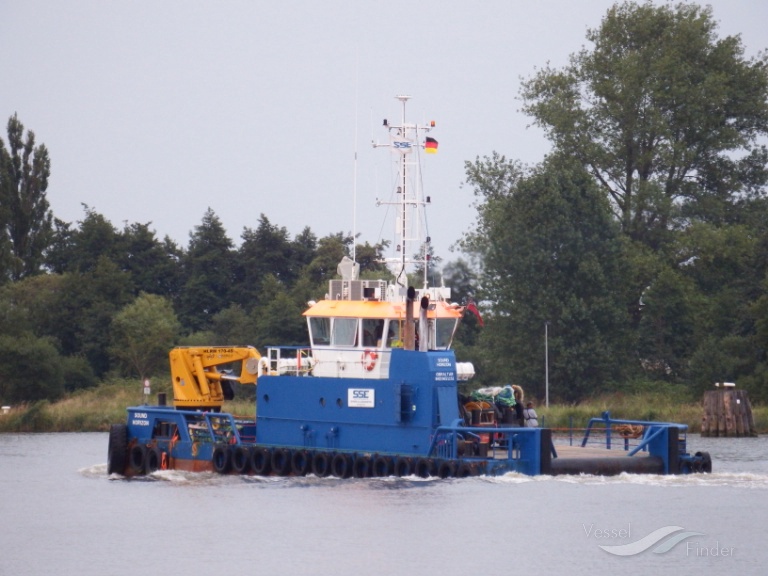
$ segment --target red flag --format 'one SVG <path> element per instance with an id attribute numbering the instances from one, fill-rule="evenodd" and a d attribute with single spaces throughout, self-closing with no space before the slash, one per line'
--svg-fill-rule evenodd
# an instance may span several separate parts
<path id="1" fill-rule="evenodd" d="M 479 322 L 480 326 L 484 326 L 484 322 L 480 314 L 478 309 L 473 301 L 471 301 L 467 304 L 466 309 L 475 315 Z"/>

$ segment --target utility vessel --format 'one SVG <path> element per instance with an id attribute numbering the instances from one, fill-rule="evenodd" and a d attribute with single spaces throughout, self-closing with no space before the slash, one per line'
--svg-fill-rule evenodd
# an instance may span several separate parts
<path id="1" fill-rule="evenodd" d="M 451 301 L 450 288 L 428 285 L 429 240 L 422 216 L 431 199 L 420 190 L 420 154 L 436 150 L 437 142 L 426 135 L 435 127 L 434 121 L 424 125 L 406 122 L 407 96 L 397 96 L 403 108 L 400 122 L 383 121 L 389 140 L 379 146 L 392 150 L 398 174 L 391 203 L 397 212 L 395 256 L 388 260 L 395 281 L 360 279 L 355 259 L 346 259 L 338 266 L 339 279 L 331 280 L 324 299 L 310 303 L 306 311 L 308 346 L 270 346 L 263 355 L 250 346 L 221 346 L 177 348 L 170 352 L 174 406 L 129 406 L 126 423 L 113 425 L 109 435 L 108 472 L 130 477 L 165 469 L 218 472 L 222 474 L 305 475 L 365 478 L 375 476 L 461 477 L 515 472 L 525 474 L 617 474 L 623 472 L 670 474 L 712 470 L 707 453 L 687 453 L 685 424 L 618 420 L 605 413 L 591 422 L 580 446 L 554 446 L 550 429 L 521 426 L 510 406 L 522 400 L 522 390 L 502 387 L 485 391 L 485 397 L 463 398 L 458 386 L 475 376 L 471 362 L 458 362 L 450 346 L 467 307 Z M 231 396 L 231 381 L 256 385 L 256 419 L 243 419 L 221 411 L 224 400 Z M 415 266 L 424 272 L 420 287 L 410 286 L 407 271 Z"/>

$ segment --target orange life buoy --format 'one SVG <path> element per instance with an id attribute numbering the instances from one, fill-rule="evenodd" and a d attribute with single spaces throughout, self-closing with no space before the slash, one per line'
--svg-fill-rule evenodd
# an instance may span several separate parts
<path id="1" fill-rule="evenodd" d="M 368 371 L 372 371 L 375 367 L 378 356 L 374 350 L 367 349 L 363 352 L 361 361 L 364 367 Z"/>

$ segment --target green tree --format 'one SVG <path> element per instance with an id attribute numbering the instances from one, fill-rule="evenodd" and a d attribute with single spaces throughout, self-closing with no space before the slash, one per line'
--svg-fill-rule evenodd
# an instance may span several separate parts
<path id="1" fill-rule="evenodd" d="M 168 297 L 172 299 L 178 298 L 181 288 L 181 282 L 182 278 L 180 264 L 183 254 L 174 241 L 167 237 L 161 242 L 155 236 L 155 232 L 149 229 L 149 223 L 141 224 L 135 223 L 125 227 L 118 240 L 120 247 L 117 257 L 117 261 L 121 268 L 130 273 L 134 292 L 138 294 L 144 292 Z"/>
<path id="2" fill-rule="evenodd" d="M 47 260 L 49 266 L 54 272 L 63 273 L 67 272 L 86 273 L 95 269 L 101 257 L 105 257 L 113 262 L 117 262 L 124 248 L 121 244 L 119 231 L 103 215 L 86 205 L 82 205 L 86 215 L 76 228 L 72 228 L 71 224 L 57 220 L 51 246 Z"/>
<path id="3" fill-rule="evenodd" d="M 689 4 L 658 6 L 649 1 L 617 4 L 608 11 L 599 28 L 587 31 L 587 39 L 594 44 L 593 50 L 584 49 L 571 56 L 570 64 L 561 70 L 546 67 L 522 84 L 523 109 L 546 131 L 558 150 L 570 153 L 586 165 L 611 200 L 624 232 L 656 248 L 669 241 L 668 230 L 683 217 L 722 218 L 723 203 L 732 204 L 740 195 L 758 192 L 766 182 L 767 149 L 758 142 L 768 131 L 768 56 L 746 59 L 739 36 L 719 38 L 711 9 Z"/>
<path id="4" fill-rule="evenodd" d="M 263 304 L 252 311 L 251 317 L 255 327 L 255 338 L 253 345 L 259 347 L 279 345 L 308 345 L 307 324 L 302 314 L 306 307 L 305 302 L 301 297 L 285 291 L 278 279 L 273 276 L 269 275 L 264 279 L 263 290 Z"/>
<path id="5" fill-rule="evenodd" d="M 263 282 L 267 275 L 271 274 L 287 288 L 291 286 L 298 274 L 298 267 L 293 259 L 294 249 L 286 228 L 273 225 L 265 215 L 261 213 L 257 229 L 246 228 L 243 232 L 235 269 L 237 289 L 233 297 L 241 306 L 250 309 L 261 301 L 261 291 Z M 311 243 L 311 237 L 304 235 L 303 240 Z"/>
<path id="6" fill-rule="evenodd" d="M 314 257 L 305 269 L 305 272 L 313 283 L 318 286 L 318 289 L 326 290 L 328 280 L 332 279 L 336 277 L 338 265 L 344 256 L 350 256 L 350 248 L 354 239 L 349 235 L 340 232 L 338 233 L 329 235 L 322 238 L 318 241 L 318 246 Z"/>
<path id="7" fill-rule="evenodd" d="M 48 399 L 55 400 L 64 393 L 64 373 L 61 368 L 61 357 L 54 344 L 48 338 L 38 338 L 28 333 L 20 336 L 0 335 L 0 399 L 4 403 L 29 402 Z"/>
<path id="8" fill-rule="evenodd" d="M 57 305 L 51 313 L 51 332 L 60 344 L 62 352 L 65 356 L 83 357 L 87 359 L 95 374 L 101 378 L 110 368 L 109 344 L 110 340 L 110 325 L 115 314 L 131 301 L 130 276 L 118 268 L 115 263 L 102 255 L 93 270 L 83 274 L 69 273 L 63 276 L 61 288 L 57 295 Z"/>
<path id="9" fill-rule="evenodd" d="M 451 289 L 451 300 L 465 305 L 472 301 L 481 309 L 482 304 L 476 300 L 479 292 L 479 275 L 466 260 L 461 258 L 455 261 L 447 263 L 442 270 L 442 282 Z M 467 311 L 458 331 L 457 339 L 465 348 L 475 345 L 480 332 L 479 320 L 474 314 Z M 471 355 L 470 350 L 461 350 L 467 356 Z"/>
<path id="10" fill-rule="evenodd" d="M 389 241 L 385 241 L 372 245 L 366 241 L 364 244 L 357 244 L 355 248 L 355 260 L 360 266 L 360 278 L 374 279 L 387 278 L 391 275 L 383 261 L 383 255 L 384 251 L 389 245 Z"/>
<path id="11" fill-rule="evenodd" d="M 495 382 L 516 381 L 538 395 L 543 394 L 544 356 L 544 323 L 549 321 L 550 374 L 556 397 L 571 401 L 599 391 L 625 374 L 629 349 L 622 255 L 618 229 L 612 220 L 608 204 L 587 172 L 576 161 L 555 155 L 529 174 L 521 175 L 515 165 L 498 156 L 467 165 L 467 179 L 480 198 L 478 232 L 467 234 L 462 242 L 482 263 L 482 299 L 492 305 L 479 340 L 486 354 L 482 364 L 486 378 L 490 375 Z"/>
<path id="12" fill-rule="evenodd" d="M 182 260 L 184 281 L 178 304 L 178 313 L 183 326 L 189 332 L 210 329 L 212 318 L 219 312 L 229 306 L 231 299 L 231 293 L 235 275 L 235 254 L 232 242 L 227 235 L 218 217 L 209 207 L 200 223 L 190 235 L 189 247 Z"/>
<path id="13" fill-rule="evenodd" d="M 687 379 L 687 362 L 696 347 L 696 339 L 697 313 L 704 301 L 691 280 L 678 271 L 670 267 L 663 270 L 643 294 L 642 299 L 643 310 L 639 330 L 639 342 L 638 351 L 642 368 L 654 378 L 678 381 Z"/>
<path id="14" fill-rule="evenodd" d="M 44 261 L 43 254 L 51 242 L 53 217 L 46 196 L 50 171 L 50 162 L 47 149 L 43 144 L 35 146 L 35 134 L 28 130 L 24 140 L 24 127 L 15 114 L 7 123 L 8 149 L 0 138 L 0 282 L 19 279 L 39 273 Z"/>
<path id="15" fill-rule="evenodd" d="M 179 334 L 180 326 L 169 300 L 161 296 L 145 293 L 141 293 L 134 301 L 126 306 L 115 315 L 111 324 L 111 354 L 126 374 L 136 374 L 142 381 L 166 366 L 169 351 L 173 346 Z"/>
<path id="16" fill-rule="evenodd" d="M 250 345 L 257 340 L 257 331 L 255 323 L 250 319 L 245 309 L 238 304 L 234 304 L 216 314 L 213 318 L 211 329 L 214 335 L 214 340 L 206 344 L 227 345 Z"/>
<path id="17" fill-rule="evenodd" d="M 6 284 L 0 291 L 0 302 L 8 312 L 9 316 L 0 321 L 0 333 L 9 334 L 29 332 L 38 337 L 49 337 L 56 338 L 56 332 L 53 320 L 60 305 L 60 296 L 63 286 L 63 276 L 54 274 L 42 274 L 29 277 L 19 281 Z"/>

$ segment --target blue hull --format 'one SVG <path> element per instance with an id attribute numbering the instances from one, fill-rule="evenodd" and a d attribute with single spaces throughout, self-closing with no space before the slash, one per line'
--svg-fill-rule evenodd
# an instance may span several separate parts
<path id="1" fill-rule="evenodd" d="M 416 352 L 393 349 L 387 378 L 340 378 L 287 375 L 261 376 L 257 391 L 257 420 L 242 420 L 225 413 L 191 411 L 159 406 L 128 407 L 127 423 L 110 433 L 110 471 L 133 477 L 162 468 L 227 473 L 361 477 L 397 475 L 460 477 L 482 474 L 494 475 L 515 472 L 529 475 L 590 473 L 607 475 L 625 472 L 667 474 L 712 470 L 708 455 L 686 453 L 685 424 L 613 420 L 606 414 L 591 422 L 584 440 L 584 451 L 558 454 L 549 429 L 513 427 L 502 424 L 472 426 L 469 416 L 460 410 L 453 351 Z M 642 428 L 642 436 L 631 444 L 616 431 L 626 424 Z M 605 453 L 586 450 L 590 435 L 594 440 L 598 432 Z"/>

